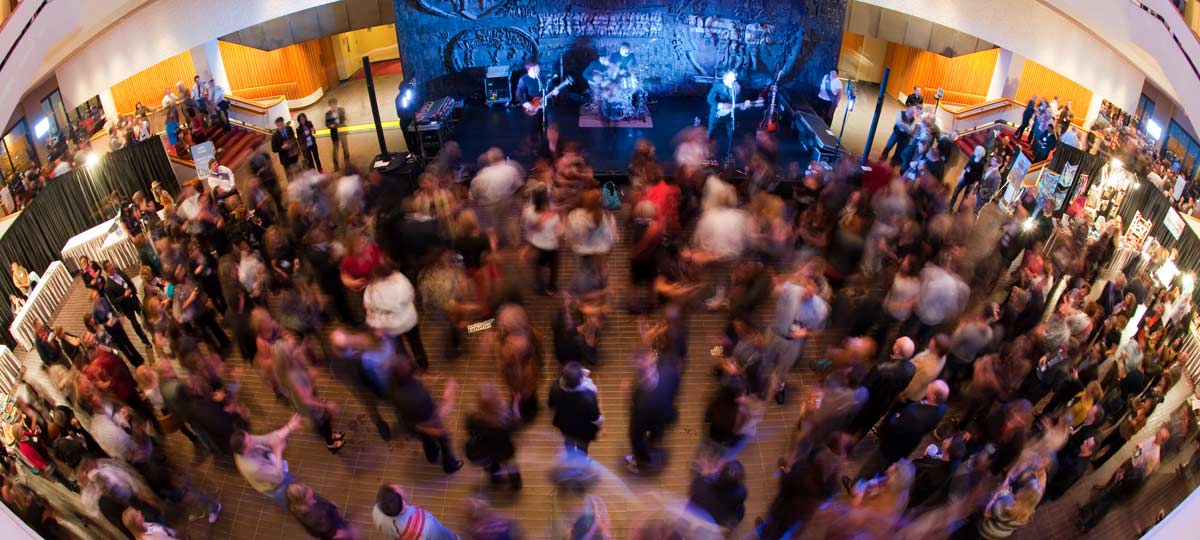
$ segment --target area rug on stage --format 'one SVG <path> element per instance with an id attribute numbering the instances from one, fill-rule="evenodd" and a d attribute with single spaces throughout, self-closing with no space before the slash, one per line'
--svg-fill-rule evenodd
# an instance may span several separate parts
<path id="1" fill-rule="evenodd" d="M 623 120 L 609 120 L 602 118 L 596 111 L 589 111 L 585 109 L 580 111 L 579 120 L 579 127 L 584 128 L 603 128 L 607 127 L 624 128 L 652 128 L 653 124 L 652 117 L 648 114 L 642 117 L 635 117 Z"/>

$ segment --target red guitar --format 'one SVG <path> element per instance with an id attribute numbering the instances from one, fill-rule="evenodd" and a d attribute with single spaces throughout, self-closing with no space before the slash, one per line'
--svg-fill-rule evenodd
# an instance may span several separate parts
<path id="1" fill-rule="evenodd" d="M 525 113 L 530 116 L 534 116 L 540 113 L 544 105 L 543 98 L 539 96 L 526 103 L 522 104 Z M 546 93 L 545 97 L 550 98 L 554 97 L 560 93 L 562 89 L 574 83 L 572 76 L 567 76 L 564 81 L 550 91 Z"/>
<path id="2" fill-rule="evenodd" d="M 770 93 L 769 104 L 759 128 L 761 130 L 770 133 L 776 132 L 778 128 L 776 117 L 776 108 L 778 83 L 782 75 L 782 70 L 777 73 L 775 78 L 770 87 Z"/>

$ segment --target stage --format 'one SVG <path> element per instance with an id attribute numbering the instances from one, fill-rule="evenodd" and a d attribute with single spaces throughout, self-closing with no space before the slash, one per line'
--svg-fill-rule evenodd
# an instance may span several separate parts
<path id="1" fill-rule="evenodd" d="M 703 126 L 708 116 L 708 105 L 702 97 L 669 96 L 656 99 L 650 96 L 652 127 L 580 127 L 579 104 L 560 101 L 548 108 L 547 122 L 558 124 L 561 144 L 573 141 L 581 144 L 593 169 L 599 173 L 625 170 L 636 141 L 647 138 L 654 144 L 658 158 L 669 175 L 673 169 L 674 139 L 680 131 L 697 123 Z M 528 141 L 535 122 L 518 107 L 487 106 L 469 102 L 464 108 L 461 122 L 455 126 L 449 138 L 462 146 L 464 160 L 472 160 L 492 146 L 498 146 L 511 158 L 527 167 L 533 164 L 534 153 Z M 808 162 L 813 156 L 804 154 L 796 134 L 785 128 L 782 122 L 778 133 L 781 165 L 794 161 Z M 763 117 L 763 108 L 738 112 L 734 142 L 742 142 L 752 138 Z M 728 147 L 727 137 L 718 129 L 714 158 L 722 157 Z"/>

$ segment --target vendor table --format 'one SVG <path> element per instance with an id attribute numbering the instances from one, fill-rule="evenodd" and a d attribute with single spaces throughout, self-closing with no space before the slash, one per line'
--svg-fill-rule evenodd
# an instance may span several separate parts
<path id="1" fill-rule="evenodd" d="M 68 240 L 61 250 L 62 261 L 73 273 L 80 270 L 78 260 L 83 255 L 94 261 L 112 260 L 120 269 L 126 269 L 139 264 L 139 259 L 136 247 L 114 218 L 81 233 Z"/>
<path id="2" fill-rule="evenodd" d="M 36 338 L 34 327 L 35 320 L 48 324 L 63 298 L 68 294 L 73 277 L 61 261 L 53 261 L 42 275 L 41 279 L 31 292 L 24 306 L 16 313 L 13 321 L 9 328 L 11 334 L 19 345 L 27 351 L 33 349 Z"/>
<path id="3" fill-rule="evenodd" d="M 0 391 L 10 395 L 12 394 L 21 379 L 21 375 L 22 367 L 21 363 L 14 353 L 4 345 L 0 345 Z"/>

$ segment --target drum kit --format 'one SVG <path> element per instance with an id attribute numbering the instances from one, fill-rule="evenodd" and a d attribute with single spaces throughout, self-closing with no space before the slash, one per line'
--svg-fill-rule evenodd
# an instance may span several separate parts
<path id="1" fill-rule="evenodd" d="M 645 119 L 649 117 L 649 113 L 646 94 L 637 75 L 633 70 L 621 69 L 613 65 L 606 71 L 591 72 L 589 80 L 592 96 L 590 102 L 584 105 L 584 113 L 592 113 L 608 121 L 615 121 Z"/>

